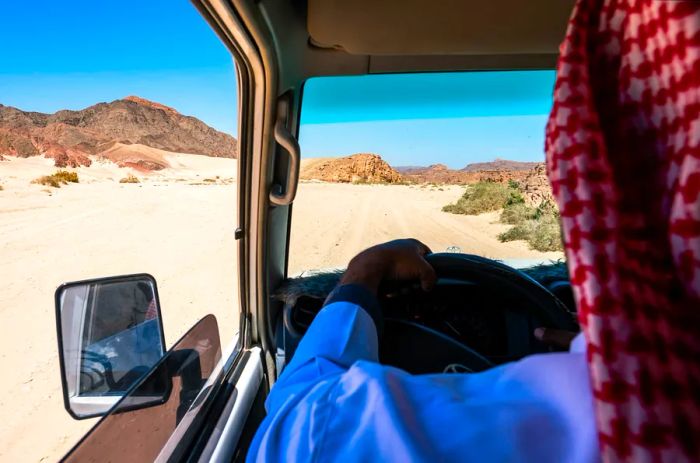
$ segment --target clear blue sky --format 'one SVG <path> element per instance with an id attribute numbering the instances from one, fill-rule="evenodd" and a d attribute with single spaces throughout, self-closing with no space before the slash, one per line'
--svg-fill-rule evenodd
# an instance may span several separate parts
<path id="1" fill-rule="evenodd" d="M 184 114 L 193 115 L 219 130 L 235 134 L 237 124 L 236 87 L 234 66 L 228 51 L 188 0 L 36 0 L 3 1 L 0 17 L 0 103 L 31 111 L 52 112 L 61 109 L 80 109 L 101 101 L 110 101 L 133 94 L 172 106 Z"/>
<path id="2" fill-rule="evenodd" d="M 215 128 L 235 135 L 237 123 L 235 69 L 227 50 L 187 0 L 75 0 L 68 2 L 40 0 L 4 2 L 0 19 L 0 103 L 34 111 L 51 112 L 61 109 L 79 109 L 103 101 L 110 101 L 133 94 L 171 106 L 185 114 L 196 116 Z M 358 152 L 376 152 L 393 165 L 424 165 L 441 162 L 457 169 L 470 162 L 491 160 L 497 157 L 516 160 L 543 160 L 544 123 L 550 107 L 554 76 L 553 70 L 499 73 L 485 72 L 467 73 L 317 78 L 305 85 L 300 140 L 305 157 L 346 155 Z"/>

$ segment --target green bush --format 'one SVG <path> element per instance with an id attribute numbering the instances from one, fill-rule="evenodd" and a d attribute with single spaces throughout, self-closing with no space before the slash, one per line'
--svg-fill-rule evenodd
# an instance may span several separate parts
<path id="1" fill-rule="evenodd" d="M 475 215 L 491 211 L 502 210 L 499 221 L 514 226 L 501 234 L 497 238 L 502 242 L 524 240 L 528 242 L 531 248 L 540 251 L 559 251 L 563 249 L 559 219 L 559 213 L 555 205 L 547 200 L 535 207 L 527 205 L 517 182 L 511 180 L 506 184 L 491 182 L 480 182 L 469 186 L 461 198 L 455 203 L 444 206 L 442 211 L 459 214 Z"/>
<path id="2" fill-rule="evenodd" d="M 507 204 L 501 213 L 499 221 L 502 223 L 507 224 L 515 225 L 534 218 L 537 210 L 536 208 L 528 206 L 523 202 L 519 203 Z"/>
<path id="3" fill-rule="evenodd" d="M 540 251 L 561 251 L 563 248 L 559 218 L 558 213 L 547 212 L 538 216 L 532 215 L 531 217 L 518 222 L 510 229 L 505 232 L 501 233 L 498 237 L 501 242 L 520 240 L 526 240 L 532 249 Z"/>
<path id="4" fill-rule="evenodd" d="M 75 183 L 79 183 L 78 173 L 60 170 L 55 173 L 47 176 L 43 176 L 33 180 L 31 183 L 49 186 L 56 188 L 60 188 L 62 184 Z"/>
<path id="5" fill-rule="evenodd" d="M 455 203 L 444 206 L 442 210 L 446 212 L 457 214 L 475 215 L 491 211 L 495 211 L 503 208 L 505 203 L 513 198 L 518 196 L 522 197 L 518 191 L 511 188 L 507 185 L 493 182 L 481 182 L 468 186 L 462 197 Z"/>

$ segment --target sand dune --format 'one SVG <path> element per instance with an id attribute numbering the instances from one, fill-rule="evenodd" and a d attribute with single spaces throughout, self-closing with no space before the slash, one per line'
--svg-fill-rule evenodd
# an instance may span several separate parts
<path id="1" fill-rule="evenodd" d="M 95 421 L 73 421 L 63 409 L 57 357 L 53 299 L 53 291 L 60 282 L 92 277 L 139 272 L 150 272 L 158 281 L 164 319 L 166 341 L 170 344 L 200 317 L 213 312 L 218 318 L 223 339 L 229 339 L 237 328 L 236 247 L 234 237 L 236 210 L 235 160 L 148 151 L 170 167 L 146 174 L 130 169 L 119 168 L 112 162 L 95 160 L 90 168 L 76 168 L 81 182 L 56 189 L 30 184 L 31 179 L 54 172 L 53 160 L 37 157 L 0 161 L 0 224 L 1 248 L 0 277 L 0 367 L 4 373 L 0 388 L 0 461 L 38 461 L 59 459 Z M 562 254 L 531 252 L 523 242 L 499 243 L 494 236 L 507 227 L 496 223 L 494 214 L 471 217 L 446 214 L 439 209 L 462 194 L 461 187 L 432 187 L 302 183 L 294 208 L 290 272 L 297 273 L 306 269 L 343 265 L 357 252 L 367 245 L 399 237 L 416 236 L 437 251 L 455 245 L 466 251 L 498 258 L 559 258 Z M 134 173 L 142 179 L 140 184 L 118 184 L 127 173 Z"/>
<path id="2" fill-rule="evenodd" d="M 98 155 L 110 160 L 117 164 L 126 165 L 136 165 L 143 164 L 154 166 L 147 170 L 161 169 L 170 167 L 166 159 L 170 152 L 140 144 L 130 144 L 116 143 L 111 147 Z"/>

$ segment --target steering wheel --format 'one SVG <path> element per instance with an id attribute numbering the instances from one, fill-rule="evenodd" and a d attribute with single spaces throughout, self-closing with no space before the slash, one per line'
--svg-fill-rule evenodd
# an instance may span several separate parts
<path id="1" fill-rule="evenodd" d="M 387 315 L 380 354 L 381 361 L 416 374 L 441 372 L 448 364 L 459 364 L 471 371 L 481 371 L 503 361 L 513 360 L 535 352 L 543 352 L 549 349 L 534 338 L 533 331 L 535 327 L 540 326 L 578 332 L 575 317 L 557 297 L 535 280 L 521 271 L 497 261 L 474 255 L 451 253 L 437 253 L 426 256 L 427 261 L 433 266 L 438 277 L 436 288 L 430 293 L 424 293 L 418 288 L 403 286 L 400 290 L 383 294 L 380 299 Z M 463 342 L 436 329 L 424 320 L 434 311 L 430 304 L 441 293 L 447 291 L 460 295 L 459 310 L 477 317 L 475 321 L 486 334 L 487 341 L 506 355 L 494 357 L 474 349 L 470 338 Z M 487 307 L 475 308 L 470 306 L 470 295 L 476 291 L 488 299 Z M 396 316 L 391 307 L 402 307 L 403 312 Z"/>

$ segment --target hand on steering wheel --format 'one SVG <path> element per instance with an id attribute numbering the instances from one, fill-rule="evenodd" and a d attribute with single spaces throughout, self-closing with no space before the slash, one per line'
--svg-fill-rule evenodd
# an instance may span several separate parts
<path id="1" fill-rule="evenodd" d="M 362 284 L 376 294 L 382 281 L 392 280 L 397 281 L 419 280 L 423 290 L 428 291 L 433 288 L 437 280 L 436 272 L 424 257 L 432 252 L 426 245 L 415 239 L 399 239 L 368 248 L 353 258 L 350 262 L 346 271 L 340 280 L 340 284 Z"/>

